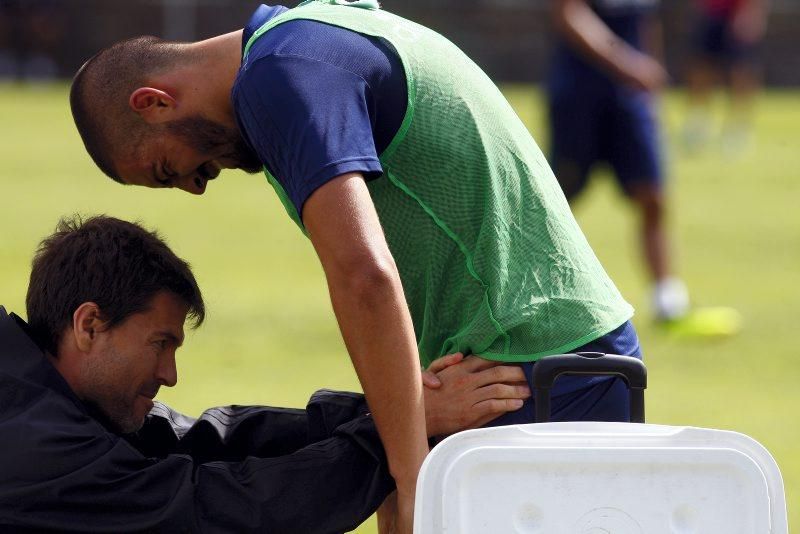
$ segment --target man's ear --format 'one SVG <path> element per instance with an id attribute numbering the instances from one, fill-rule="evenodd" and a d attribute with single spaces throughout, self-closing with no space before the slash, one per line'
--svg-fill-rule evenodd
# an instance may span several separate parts
<path id="1" fill-rule="evenodd" d="M 149 87 L 140 87 L 133 91 L 129 98 L 129 105 L 131 109 L 137 113 L 149 124 L 156 124 L 170 120 L 178 105 L 177 100 L 169 93 L 160 89 Z"/>
<path id="2" fill-rule="evenodd" d="M 78 349 L 82 352 L 89 352 L 96 339 L 98 333 L 104 330 L 106 321 L 103 320 L 99 306 L 95 303 L 91 302 L 85 302 L 78 307 L 73 314 L 73 330 L 72 334 L 75 339 L 75 343 Z"/>

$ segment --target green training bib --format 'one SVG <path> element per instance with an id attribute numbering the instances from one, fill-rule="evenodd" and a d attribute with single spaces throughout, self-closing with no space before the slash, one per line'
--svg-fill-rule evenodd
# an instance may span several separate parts
<path id="1" fill-rule="evenodd" d="M 367 183 L 400 274 L 423 365 L 444 354 L 460 351 L 508 362 L 532 361 L 546 355 L 570 351 L 614 330 L 632 316 L 633 311 L 608 277 L 584 237 L 541 151 L 497 87 L 472 61 L 447 39 L 427 28 L 379 9 L 374 1 L 311 0 L 274 18 L 256 31 L 245 47 L 245 58 L 252 43 L 275 26 L 296 19 L 315 20 L 386 40 L 397 52 L 405 69 L 408 93 L 407 111 L 398 133 L 380 157 L 384 175 Z M 278 181 L 265 170 L 288 212 L 302 229 L 302 220 Z"/>

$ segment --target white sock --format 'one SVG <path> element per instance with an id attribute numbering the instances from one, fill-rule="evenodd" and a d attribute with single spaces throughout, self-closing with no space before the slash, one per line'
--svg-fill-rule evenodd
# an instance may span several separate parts
<path id="1" fill-rule="evenodd" d="M 686 314 L 689 306 L 689 300 L 687 288 L 680 278 L 668 277 L 660 280 L 655 285 L 653 291 L 653 305 L 656 318 L 660 320 L 669 320 L 678 318 Z"/>

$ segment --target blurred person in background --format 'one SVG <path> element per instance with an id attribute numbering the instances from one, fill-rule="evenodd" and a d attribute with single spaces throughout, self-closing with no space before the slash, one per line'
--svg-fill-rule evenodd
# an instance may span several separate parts
<path id="1" fill-rule="evenodd" d="M 205 317 L 204 301 L 188 263 L 175 255 L 158 235 L 133 223 L 105 216 L 63 219 L 54 233 L 41 242 L 33 261 L 26 301 L 28 323 L 0 306 L 0 496 L 0 532 L 234 532 L 333 533 L 351 530 L 372 514 L 394 487 L 381 442 L 362 394 L 321 390 L 314 394 L 305 410 L 252 406 L 228 406 L 206 410 L 196 421 L 154 400 L 161 387 L 174 387 L 178 381 L 176 353 L 184 340 L 184 324 L 198 327 Z M 521 369 L 451 354 L 434 362 L 428 371 L 437 375 L 440 387 L 426 390 L 426 431 L 429 436 L 447 434 L 480 424 L 514 408 L 528 393 L 502 382 L 524 380 Z"/>
<path id="2" fill-rule="evenodd" d="M 654 319 L 672 333 L 691 336 L 724 336 L 736 333 L 740 329 L 741 318 L 736 310 L 726 307 L 691 307 L 686 284 L 674 274 L 672 254 L 667 227 L 667 201 L 663 155 L 656 101 L 657 95 L 667 82 L 668 75 L 660 60 L 661 34 L 658 16 L 658 0 L 556 0 L 553 7 L 554 26 L 558 38 L 547 83 L 552 165 L 557 178 L 568 200 L 573 201 L 586 187 L 596 164 L 603 163 L 609 165 L 622 191 L 637 209 L 639 220 L 639 239 L 646 267 L 652 283 L 651 306 Z"/>
<path id="3" fill-rule="evenodd" d="M 64 3 L 58 0 L 0 0 L 0 78 L 7 78 L 22 81 L 38 81 L 54 79 L 59 74 L 53 53 L 62 43 L 64 32 Z"/>
<path id="4" fill-rule="evenodd" d="M 547 84 L 551 146 L 551 162 L 556 176 L 568 200 L 574 201 L 585 188 L 597 163 L 609 164 L 625 196 L 636 206 L 640 222 L 640 240 L 646 267 L 652 281 L 652 312 L 657 321 L 675 321 L 685 316 L 689 309 L 689 298 L 685 284 L 673 274 L 672 257 L 667 228 L 667 201 L 655 95 L 667 83 L 668 75 L 658 56 L 659 25 L 656 18 L 657 0 L 556 0 L 553 7 L 554 24 L 558 39 Z"/>
<path id="5" fill-rule="evenodd" d="M 766 31 L 769 0 L 696 0 L 697 18 L 692 38 L 691 56 L 687 72 L 688 112 L 683 132 L 685 147 L 692 151 L 702 148 L 711 138 L 710 102 L 715 88 L 720 83 L 729 88 L 730 108 L 722 132 L 722 148 L 733 155 L 746 145 L 751 125 L 753 100 L 760 86 L 760 71 L 758 61 L 759 48 Z"/>
<path id="6" fill-rule="evenodd" d="M 397 487 L 397 531 L 410 533 L 417 473 L 427 451 L 419 367 L 444 354 L 458 352 L 522 366 L 528 383 L 536 361 L 545 355 L 575 351 L 603 352 L 642 357 L 629 306 L 589 247 L 541 151 L 498 88 L 464 53 L 436 32 L 378 8 L 377 2 L 307 1 L 295 9 L 264 5 L 257 9 L 244 29 L 194 43 L 173 43 L 145 37 L 124 41 L 97 54 L 75 75 L 71 95 L 72 113 L 87 150 L 104 174 L 125 184 L 203 193 L 224 167 L 264 173 L 289 214 L 314 246 L 324 271 L 337 322 L 384 442 Z M 570 376 L 555 384 L 554 420 L 628 420 L 629 406 L 626 387 L 620 378 Z M 523 407 L 487 424 L 533 423 L 534 408 L 529 398 Z"/>

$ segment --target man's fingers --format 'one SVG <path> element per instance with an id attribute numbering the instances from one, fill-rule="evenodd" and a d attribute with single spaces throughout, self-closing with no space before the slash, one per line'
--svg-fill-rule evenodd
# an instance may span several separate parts
<path id="1" fill-rule="evenodd" d="M 482 386 L 494 383 L 503 383 L 526 382 L 525 375 L 521 367 L 517 365 L 497 365 L 482 370 L 476 374 L 475 378 L 477 386 Z"/>
<path id="2" fill-rule="evenodd" d="M 506 364 L 504 362 L 489 360 L 472 354 L 464 358 L 464 362 L 463 367 L 470 372 L 475 372 Z"/>
<path id="3" fill-rule="evenodd" d="M 522 399 L 489 399 L 476 404 L 473 408 L 476 419 L 470 428 L 477 428 L 508 412 L 519 410 L 523 405 Z"/>
<path id="4" fill-rule="evenodd" d="M 424 386 L 430 389 L 438 389 L 442 384 L 441 380 L 435 374 L 446 368 L 457 364 L 462 361 L 464 357 L 462 353 L 455 353 L 453 354 L 445 355 L 435 360 L 429 365 L 428 369 L 422 372 L 422 381 Z"/>
<path id="5" fill-rule="evenodd" d="M 490 360 L 474 355 L 468 355 L 464 360 L 463 367 L 470 372 L 474 372 L 478 373 L 493 369 L 504 369 L 503 373 L 508 372 L 512 373 L 509 381 L 524 381 L 525 377 L 524 373 L 519 365 L 507 362 Z M 491 381 L 499 381 L 493 378 Z"/>
<path id="6" fill-rule="evenodd" d="M 427 371 L 433 373 L 437 373 L 446 368 L 456 364 L 460 362 L 464 359 L 464 355 L 459 352 L 457 353 L 451 354 L 443 356 L 435 360 L 431 363 L 427 369 Z"/>
<path id="7" fill-rule="evenodd" d="M 516 399 L 521 400 L 531 397 L 531 392 L 527 385 L 491 384 L 480 388 L 474 391 L 476 404 L 487 400 L 496 399 L 501 400 Z"/>
<path id="8" fill-rule="evenodd" d="M 441 387 L 442 383 L 440 379 L 431 371 L 423 371 L 421 376 L 422 380 L 423 386 L 432 389 L 436 389 Z"/>

